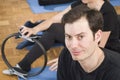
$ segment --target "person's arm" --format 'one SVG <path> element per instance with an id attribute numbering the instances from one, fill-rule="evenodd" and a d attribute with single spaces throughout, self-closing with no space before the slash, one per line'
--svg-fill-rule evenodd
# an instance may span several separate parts
<path id="1" fill-rule="evenodd" d="M 23 25 L 23 29 L 21 31 L 22 34 L 28 33 L 27 34 L 26 36 L 29 37 L 31 34 L 35 34 L 40 31 L 43 31 L 49 28 L 52 23 L 60 23 L 61 21 L 62 16 L 71 9 L 71 6 L 68 7 L 68 8 L 61 12 L 49 19 L 45 21 L 33 28 L 28 28 L 24 26 Z"/>

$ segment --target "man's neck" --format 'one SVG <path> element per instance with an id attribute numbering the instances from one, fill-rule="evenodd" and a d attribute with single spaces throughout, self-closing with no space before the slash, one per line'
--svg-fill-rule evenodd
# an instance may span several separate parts
<path id="1" fill-rule="evenodd" d="M 103 61 L 104 59 L 104 55 L 102 50 L 100 49 L 96 49 L 98 50 L 94 52 L 93 55 L 92 55 L 87 59 L 83 61 L 79 61 L 80 64 L 84 70 L 84 71 L 89 73 L 93 71 L 98 68 Z"/>

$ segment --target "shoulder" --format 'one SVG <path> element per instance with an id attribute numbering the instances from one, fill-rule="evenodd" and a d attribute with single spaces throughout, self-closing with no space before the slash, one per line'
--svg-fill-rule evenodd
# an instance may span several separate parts
<path id="1" fill-rule="evenodd" d="M 69 52 L 67 48 L 65 46 L 62 50 L 60 55 L 68 55 Z M 64 54 L 65 53 L 67 54 Z"/>
<path id="2" fill-rule="evenodd" d="M 67 48 L 64 48 L 61 52 L 59 58 L 59 63 L 65 66 L 70 65 L 73 60 L 71 55 Z"/>
<path id="3" fill-rule="evenodd" d="M 105 58 L 106 56 L 108 60 L 111 64 L 112 65 L 115 67 L 120 69 L 120 60 L 119 62 L 120 58 L 120 53 L 106 49 L 103 49 L 103 50 L 105 54 Z"/>
<path id="4" fill-rule="evenodd" d="M 120 68 L 114 68 L 109 71 L 108 72 L 105 77 L 107 78 L 104 80 L 120 80 Z"/>
<path id="5" fill-rule="evenodd" d="M 107 57 L 108 65 L 110 65 L 106 67 L 109 69 L 105 71 L 107 71 L 105 76 L 105 80 L 119 80 L 120 78 L 120 60 L 119 62 L 120 58 L 120 54 L 116 52 L 106 49 L 103 49 L 106 59 Z"/>
<path id="6" fill-rule="evenodd" d="M 115 12 L 115 10 L 113 6 L 112 6 L 110 2 L 106 1 L 105 2 L 102 7 L 100 11 L 104 13 L 109 12 Z"/>
<path id="7" fill-rule="evenodd" d="M 70 58 L 71 54 L 70 56 L 70 53 L 66 47 L 64 47 L 60 54 L 60 58 L 67 59 L 65 58 Z"/>
<path id="8" fill-rule="evenodd" d="M 59 78 L 64 77 L 69 74 L 71 62 L 72 62 L 72 58 L 68 50 L 66 49 L 68 48 L 64 48 L 60 54 L 58 62 L 58 70 L 57 68 L 58 76 Z M 59 79 L 62 80 L 63 80 L 63 79 Z M 68 80 L 67 78 L 66 80 Z M 61 77 L 61 75 L 62 75 L 62 76 Z M 64 80 L 65 80 L 66 79 L 64 79 Z"/>

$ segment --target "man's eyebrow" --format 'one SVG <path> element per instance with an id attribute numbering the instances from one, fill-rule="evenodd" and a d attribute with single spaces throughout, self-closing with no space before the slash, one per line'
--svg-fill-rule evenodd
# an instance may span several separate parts
<path id="1" fill-rule="evenodd" d="M 83 35 L 84 34 L 88 34 L 86 32 L 82 32 L 75 35 L 76 36 Z M 65 35 L 71 36 L 69 34 L 65 33 Z"/>
<path id="2" fill-rule="evenodd" d="M 83 35 L 84 34 L 88 34 L 86 32 L 82 32 L 75 35 L 76 36 Z"/>

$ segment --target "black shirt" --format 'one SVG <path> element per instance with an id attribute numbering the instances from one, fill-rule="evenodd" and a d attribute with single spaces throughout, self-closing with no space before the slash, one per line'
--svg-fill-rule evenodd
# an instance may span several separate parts
<path id="1" fill-rule="evenodd" d="M 65 47 L 61 54 L 59 58 L 59 61 L 57 75 L 57 80 L 120 80 L 120 64 L 119 60 L 120 58 L 120 54 L 117 53 L 109 50 L 107 49 L 102 49 L 104 53 L 105 57 L 104 61 L 102 63 L 97 69 L 90 73 L 85 72 L 81 67 L 79 63 L 76 61 L 72 60 L 71 54 L 69 52 Z"/>

